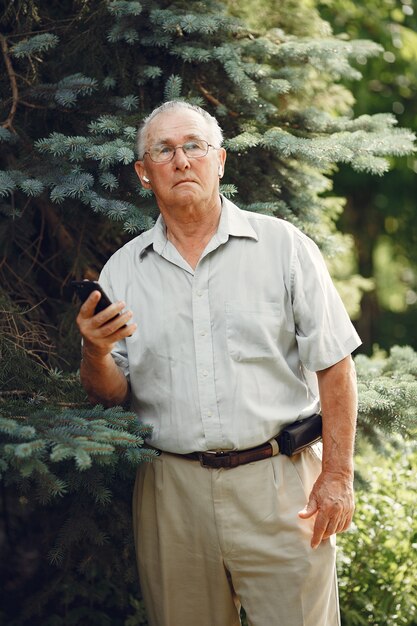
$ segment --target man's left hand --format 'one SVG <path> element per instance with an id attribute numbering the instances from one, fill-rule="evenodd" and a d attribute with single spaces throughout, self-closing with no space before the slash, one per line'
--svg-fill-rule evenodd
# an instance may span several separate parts
<path id="1" fill-rule="evenodd" d="M 333 534 L 343 532 L 349 528 L 352 518 L 354 510 L 354 503 L 353 480 L 345 475 L 335 472 L 327 471 L 323 471 L 318 478 L 314 485 L 310 495 L 308 503 L 304 509 L 299 512 L 299 517 L 303 519 L 308 519 L 316 515 L 311 545 L 313 549 L 317 548 L 321 542 L 327 539 Z"/>

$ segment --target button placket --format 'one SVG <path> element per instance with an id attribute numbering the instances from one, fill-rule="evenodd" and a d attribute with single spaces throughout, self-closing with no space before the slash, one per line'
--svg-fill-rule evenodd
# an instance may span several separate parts
<path id="1" fill-rule="evenodd" d="M 209 271 L 209 263 L 201 260 L 194 274 L 193 285 L 193 314 L 194 340 L 201 419 L 208 448 L 222 447 L 222 435 L 217 407 L 217 403 L 214 374 L 213 351 L 208 283 Z"/>

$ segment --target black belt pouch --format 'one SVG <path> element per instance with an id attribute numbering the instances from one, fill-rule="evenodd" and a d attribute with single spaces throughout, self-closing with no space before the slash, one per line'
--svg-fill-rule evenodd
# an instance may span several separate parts
<path id="1" fill-rule="evenodd" d="M 320 414 L 315 414 L 307 418 L 298 421 L 284 428 L 277 437 L 280 453 L 288 456 L 292 456 L 300 452 L 308 446 L 320 440 L 322 435 L 322 418 Z"/>

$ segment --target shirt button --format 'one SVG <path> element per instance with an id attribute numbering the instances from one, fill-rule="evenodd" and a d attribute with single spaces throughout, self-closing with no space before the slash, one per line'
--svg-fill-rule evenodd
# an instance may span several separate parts
<path id="1" fill-rule="evenodd" d="M 207 370 L 203 370 L 202 373 L 203 376 L 206 377 L 208 376 L 208 372 Z"/>
<path id="2" fill-rule="evenodd" d="M 207 334 L 207 332 L 205 331 L 201 331 L 200 334 L 202 336 L 206 336 Z"/>
<path id="3" fill-rule="evenodd" d="M 210 417 L 212 416 L 212 411 L 208 410 L 207 412 L 207 416 Z"/>
<path id="4" fill-rule="evenodd" d="M 201 297 L 203 295 L 203 291 L 201 290 L 197 290 L 197 291 L 196 293 L 198 297 Z"/>

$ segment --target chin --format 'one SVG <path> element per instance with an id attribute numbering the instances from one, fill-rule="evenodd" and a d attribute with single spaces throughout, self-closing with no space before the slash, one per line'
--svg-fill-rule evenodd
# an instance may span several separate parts
<path id="1" fill-rule="evenodd" d="M 176 188 L 173 198 L 174 201 L 179 198 L 183 201 L 203 201 L 203 197 L 198 193 L 196 189 L 192 189 L 189 185 L 185 186 L 184 184 L 184 188 Z"/>

